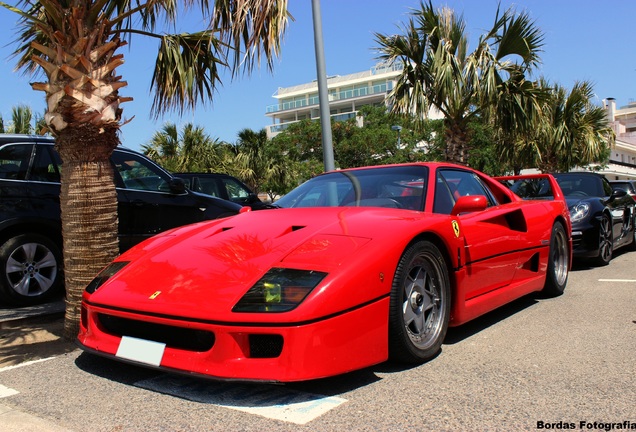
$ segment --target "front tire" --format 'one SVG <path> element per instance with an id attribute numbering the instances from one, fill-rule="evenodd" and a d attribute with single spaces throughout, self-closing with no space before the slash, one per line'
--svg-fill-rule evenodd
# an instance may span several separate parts
<path id="1" fill-rule="evenodd" d="M 62 255 L 58 246 L 47 237 L 36 234 L 22 234 L 9 239 L 0 247 L 0 298 L 10 304 L 22 306 L 35 304 L 44 302 L 60 292 L 63 285 L 63 278 L 61 269 Z"/>
<path id="2" fill-rule="evenodd" d="M 607 214 L 603 214 L 599 223 L 599 242 L 598 249 L 599 247 L 598 256 L 592 261 L 598 266 L 604 266 L 608 265 L 612 258 L 613 254 L 613 246 L 612 223 L 611 219 Z"/>
<path id="3" fill-rule="evenodd" d="M 629 252 L 630 251 L 636 251 L 636 217 L 632 217 L 631 220 L 631 240 L 632 240 L 628 247 Z"/>
<path id="4" fill-rule="evenodd" d="M 451 296 L 449 277 L 446 263 L 439 249 L 430 241 L 418 241 L 407 248 L 400 260 L 394 278 L 390 297 L 389 326 L 389 355 L 392 360 L 405 363 L 421 363 L 435 356 L 440 350 L 448 328 L 450 314 Z"/>
<path id="5" fill-rule="evenodd" d="M 552 229 L 548 261 L 548 267 L 546 276 L 546 280 L 543 291 L 546 295 L 555 296 L 562 295 L 566 287 L 569 271 L 570 253 L 567 235 L 563 226 L 560 222 L 556 222 Z"/>

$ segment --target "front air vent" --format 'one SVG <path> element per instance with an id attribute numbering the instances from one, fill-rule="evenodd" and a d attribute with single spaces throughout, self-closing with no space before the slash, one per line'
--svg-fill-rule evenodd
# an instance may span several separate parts
<path id="1" fill-rule="evenodd" d="M 283 345 L 283 338 L 281 335 L 263 334 L 250 334 L 249 337 L 250 358 L 275 358 L 281 355 Z"/>
<path id="2" fill-rule="evenodd" d="M 103 314 L 98 314 L 98 319 L 101 326 L 106 333 L 119 337 L 126 336 L 163 343 L 168 347 L 197 352 L 205 352 L 210 350 L 213 346 L 215 341 L 215 337 L 214 333 L 208 331 L 153 323 Z"/>

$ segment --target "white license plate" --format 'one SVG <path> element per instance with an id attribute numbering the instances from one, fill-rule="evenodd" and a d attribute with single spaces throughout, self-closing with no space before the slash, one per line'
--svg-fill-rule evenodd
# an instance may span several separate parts
<path id="1" fill-rule="evenodd" d="M 159 366 L 161 362 L 166 344 L 125 336 L 121 340 L 116 355 L 117 357 L 155 366 Z"/>

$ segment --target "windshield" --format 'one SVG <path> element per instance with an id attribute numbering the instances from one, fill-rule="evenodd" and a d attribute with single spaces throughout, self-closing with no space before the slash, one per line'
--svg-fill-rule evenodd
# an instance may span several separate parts
<path id="1" fill-rule="evenodd" d="M 590 196 L 600 197 L 604 196 L 604 193 L 602 181 L 594 176 L 582 174 L 567 173 L 569 174 L 556 174 L 554 175 L 565 196 L 579 196 L 583 197 Z"/>
<path id="2" fill-rule="evenodd" d="M 334 172 L 318 176 L 306 182 L 292 191 L 276 202 L 277 206 L 286 208 L 301 207 L 356 206 L 365 207 L 380 207 L 401 208 L 415 210 L 422 210 L 424 206 L 427 174 L 429 170 L 423 166 L 402 166 L 398 167 L 386 167 Z"/>

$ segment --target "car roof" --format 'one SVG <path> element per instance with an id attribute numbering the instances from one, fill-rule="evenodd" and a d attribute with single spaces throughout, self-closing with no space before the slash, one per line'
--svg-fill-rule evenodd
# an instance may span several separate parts
<path id="1" fill-rule="evenodd" d="M 40 142 L 54 143 L 54 137 L 46 135 L 22 134 L 12 134 L 2 133 L 0 136 L 0 144 L 12 143 L 33 142 L 35 141 Z"/>
<path id="2" fill-rule="evenodd" d="M 12 134 L 0 133 L 0 145 L 6 144 L 17 143 L 29 143 L 36 142 L 43 145 L 54 145 L 55 141 L 54 137 L 47 135 L 21 134 Z M 131 153 L 140 154 L 139 152 L 123 146 L 118 146 L 114 149 Z"/>

